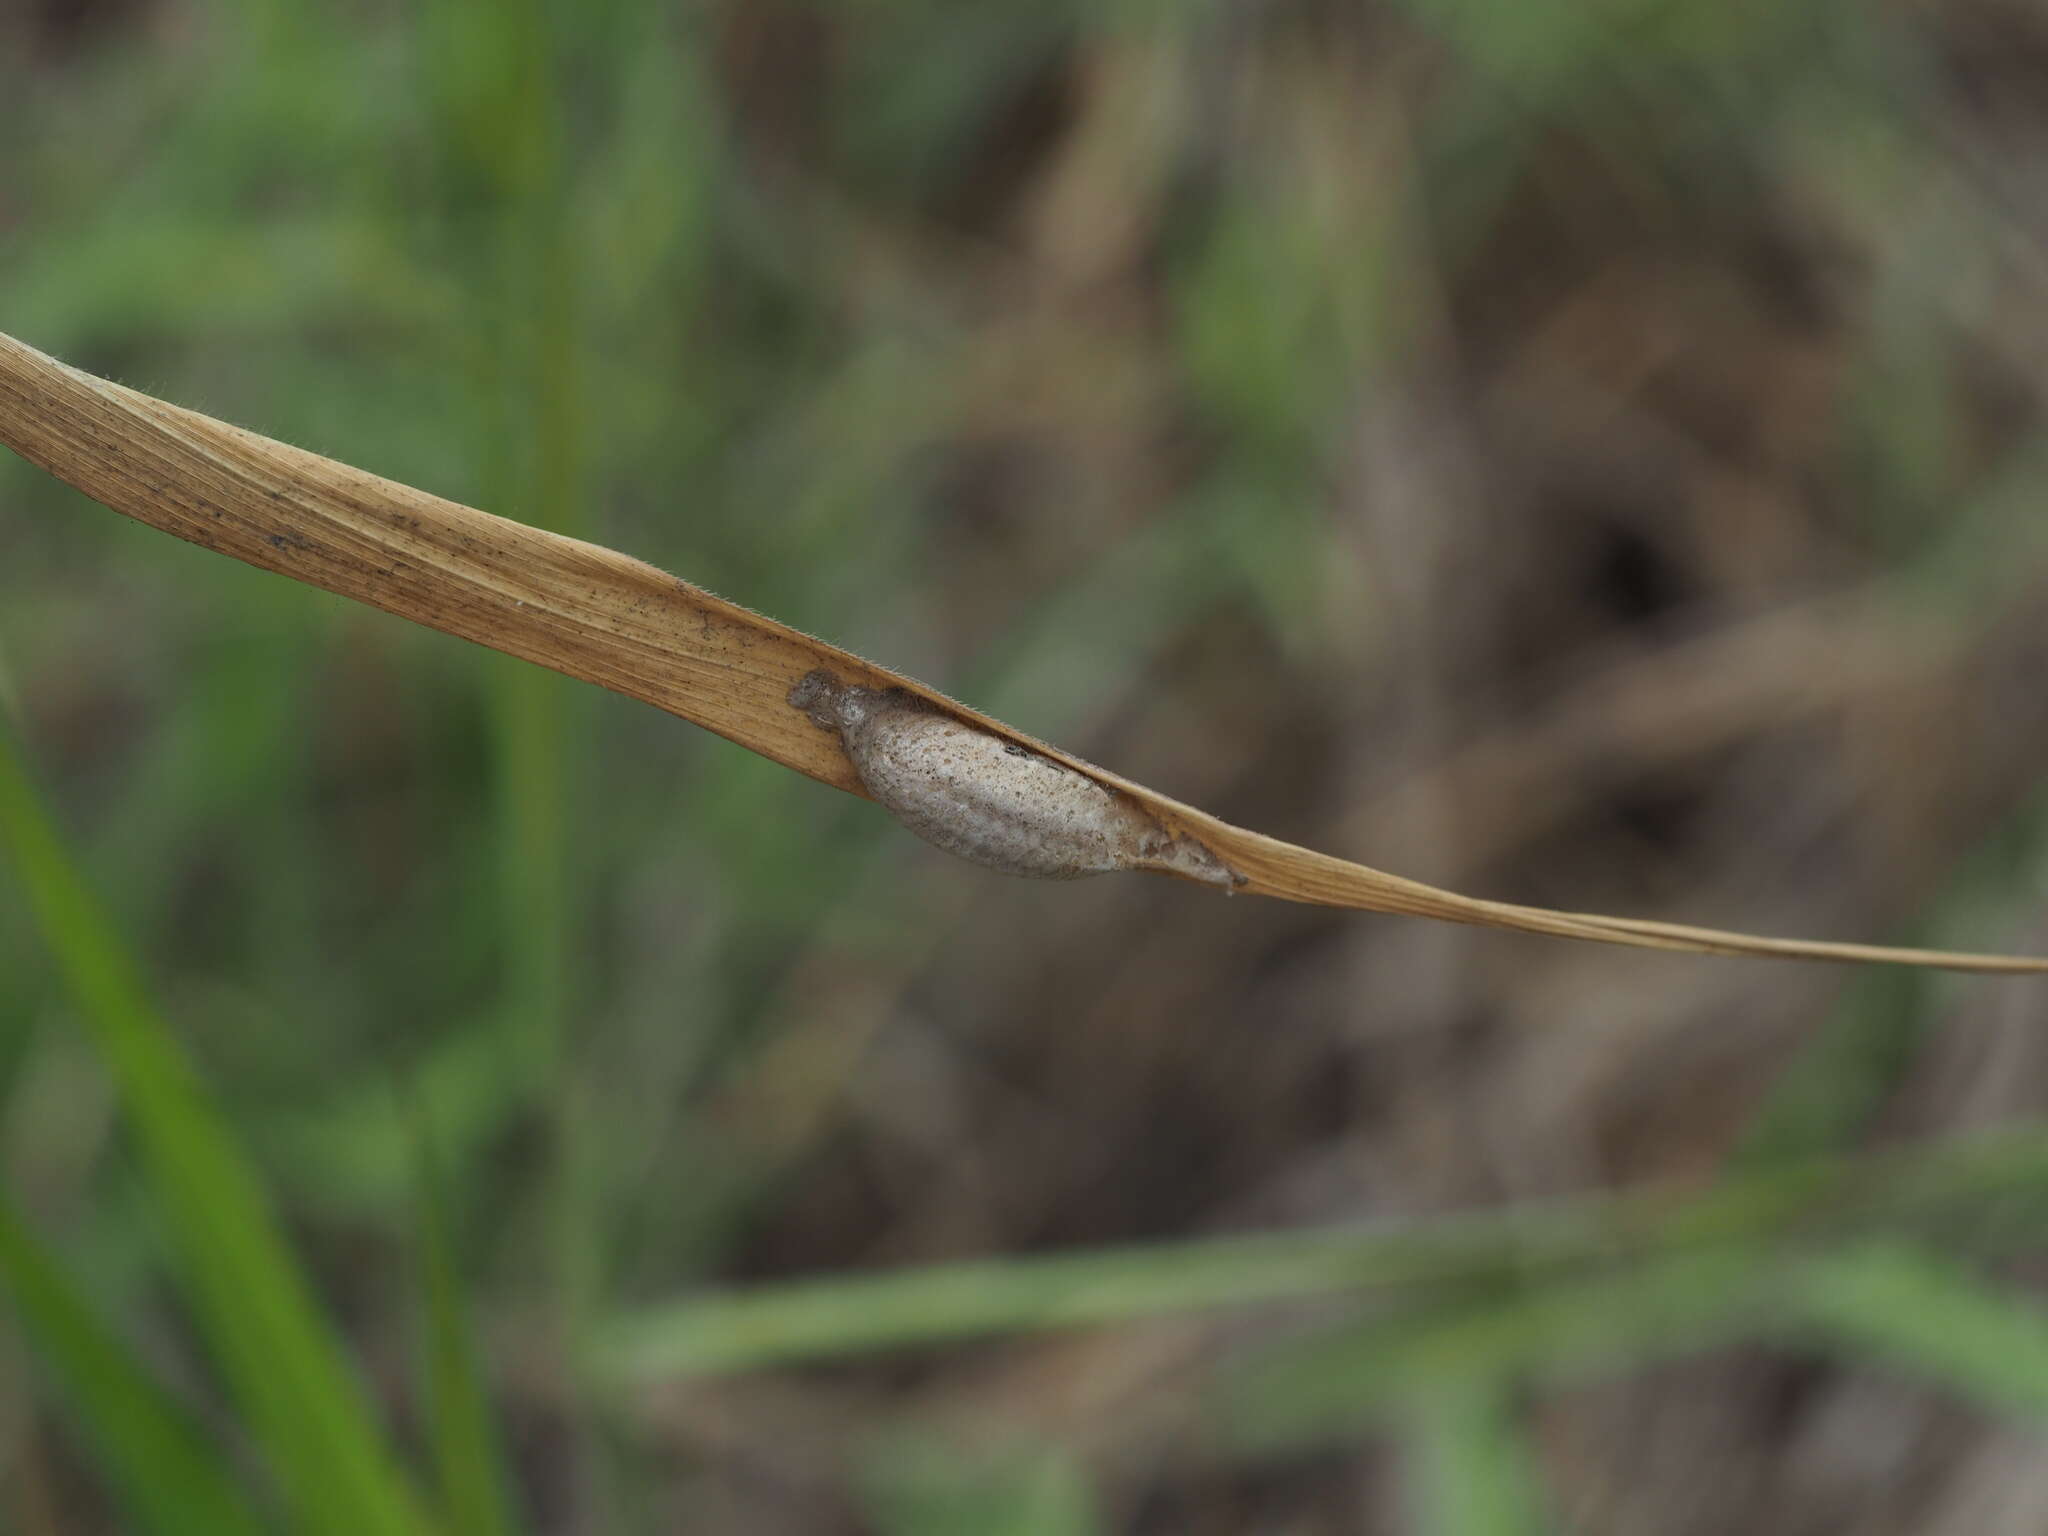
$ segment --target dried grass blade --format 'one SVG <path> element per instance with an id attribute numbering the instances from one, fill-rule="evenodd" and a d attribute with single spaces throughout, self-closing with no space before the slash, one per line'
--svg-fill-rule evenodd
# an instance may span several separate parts
<path id="1" fill-rule="evenodd" d="M 1982 972 L 2048 973 L 2048 958 L 1973 954 L 1755 936 L 1653 921 L 1551 911 L 1469 898 L 1240 829 L 1017 732 L 920 684 L 614 551 L 512 522 L 257 435 L 82 372 L 0 334 L 0 442 L 110 508 L 193 543 L 653 704 L 835 788 L 866 794 L 839 743 L 788 703 L 791 688 L 816 668 L 856 687 L 903 690 L 939 710 L 1045 755 L 1132 797 L 1171 832 L 1197 840 L 1240 875 L 1245 893 L 1667 951 L 1923 966 Z"/>

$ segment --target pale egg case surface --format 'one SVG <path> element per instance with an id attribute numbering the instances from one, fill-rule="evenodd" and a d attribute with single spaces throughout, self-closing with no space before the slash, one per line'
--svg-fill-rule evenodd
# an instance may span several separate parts
<path id="1" fill-rule="evenodd" d="M 843 685 L 828 672 L 816 669 L 794 686 L 788 701 L 821 727 L 837 731 L 854 769 L 870 795 L 915 834 L 948 852 L 1002 872 L 1038 878 L 1069 879 L 1126 869 L 1159 869 L 1230 889 L 1238 882 L 1234 874 L 1201 843 L 1171 834 L 1135 802 L 1069 767 L 943 713 L 906 694 Z"/>

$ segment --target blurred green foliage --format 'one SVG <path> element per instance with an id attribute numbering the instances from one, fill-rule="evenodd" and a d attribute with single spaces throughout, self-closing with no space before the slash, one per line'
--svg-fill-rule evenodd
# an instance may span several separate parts
<path id="1" fill-rule="evenodd" d="M 1987 607 L 2039 547 L 2040 462 L 1985 448 L 1946 338 L 1997 291 L 1975 249 L 2003 225 L 1924 160 L 1931 69 L 1913 34 L 1846 5 L 1424 1 L 1360 9 L 1363 43 L 1335 7 L 1169 4 L 648 5 L 617 0 L 322 7 L 285 0 L 136 1 L 0 21 L 0 326 L 69 361 L 413 484 L 620 548 L 955 689 L 1043 736 L 1269 753 L 1250 805 L 1295 833 L 1317 731 L 1347 723 L 1366 668 L 1407 666 L 1338 504 L 1359 405 L 1465 326 L 1474 359 L 1512 329 L 1488 324 L 1580 258 L 1519 241 L 1549 153 L 1610 172 L 1632 236 L 1687 247 L 1776 162 L 1799 165 L 1897 238 L 1873 245 L 1867 314 L 1837 349 L 1845 410 L 1819 435 L 1856 504 L 1838 543 L 1892 552 L 1882 577 L 1953 617 Z M 1129 1323 L 1206 1300 L 1299 1294 L 1355 1233 L 1230 1259 L 1217 1296 L 1205 1248 L 1087 1254 L 1064 1282 L 1007 1260 L 690 1305 L 696 1286 L 778 1276 L 802 1171 L 860 1161 L 973 1209 L 957 1229 L 999 1246 L 1073 1236 L 1049 1217 L 1006 1217 L 965 1125 L 902 1093 L 909 1177 L 839 1123 L 888 1018 L 1001 1013 L 1013 935 L 1075 940 L 1133 897 L 1076 895 L 1065 919 L 989 904 L 862 808 L 671 721 L 123 525 L 10 459 L 0 463 L 0 699 L 28 745 L 0 759 L 8 877 L 0 891 L 0 1283 L 47 1373 L 0 1391 L 0 1475 L 46 1461 L 87 1468 L 47 1529 L 656 1530 L 720 1514 L 690 1458 L 722 1444 L 592 1365 L 615 1336 L 682 1339 L 676 1363 L 744 1368 L 948 1336 L 1059 1320 Z M 1398 1418 L 1414 1528 L 1479 1533 L 1545 1529 L 1543 1481 L 1518 1397 L 1562 1371 L 1614 1373 L 1740 1335 L 1914 1374 L 1994 1414 L 2038 1415 L 2039 1307 L 1969 1261 L 2022 1244 L 1970 1235 L 1961 1258 L 1931 1259 L 1915 1211 L 1882 1243 L 1788 1260 L 1779 1228 L 1530 1281 L 1435 1270 L 1314 1334 L 1254 1344 L 1222 1384 L 1225 1466 Z M 795 1455 L 787 1528 L 1082 1533 L 1121 1527 L 1078 1432 L 830 1411 L 831 1382 L 787 1418 L 833 1444 Z M 1854 991 L 1741 1133 L 1746 1179 L 1855 1147 L 1911 1071 L 1950 992 L 1896 977 Z M 1202 999 L 1241 1038 L 1290 964 L 1329 936 L 1256 911 L 1194 918 L 1167 897 L 1146 930 L 1180 936 L 1153 983 L 1184 1016 Z M 2038 815 L 1988 816 L 2004 853 L 1966 868 L 1925 924 L 1991 931 L 2039 886 Z M 1197 735 L 1192 681 L 1220 653 L 1215 716 L 1310 677 L 1300 733 Z M 938 1030 L 897 1062 L 906 1083 L 1009 1070 L 1002 1050 L 961 1069 Z M 1245 985 L 1171 990 L 1185 956 L 1243 943 Z M 826 1213 L 820 1249 L 853 1266 L 906 1257 Z M 1140 1038 L 1150 996 L 1076 963 Z M 44 1444 L 44 1385 L 60 1383 L 74 1439 Z M 925 967 L 968 953 L 964 994 Z M 1481 509 L 1473 526 L 1511 541 L 1513 516 Z"/>

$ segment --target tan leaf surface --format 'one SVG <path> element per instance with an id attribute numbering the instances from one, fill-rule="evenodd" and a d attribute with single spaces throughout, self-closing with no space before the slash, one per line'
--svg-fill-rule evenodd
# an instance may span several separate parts
<path id="1" fill-rule="evenodd" d="M 1648 948 L 2025 973 L 2048 973 L 2048 958 L 1965 954 L 1752 936 L 1650 921 L 1558 912 L 1468 898 L 1238 828 L 1024 735 L 905 677 L 609 549 L 521 525 L 260 436 L 79 371 L 0 334 L 0 442 L 110 508 L 193 543 L 650 703 L 845 792 L 865 794 L 839 742 L 788 702 L 792 686 L 816 668 L 857 687 L 904 690 L 940 711 L 1047 756 L 1129 796 L 1170 832 L 1202 843 L 1242 878 L 1240 891 L 1309 903 L 1424 917 Z"/>

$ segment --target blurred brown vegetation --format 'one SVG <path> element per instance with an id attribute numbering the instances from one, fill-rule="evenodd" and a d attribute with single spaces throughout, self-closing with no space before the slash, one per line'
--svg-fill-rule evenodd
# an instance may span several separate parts
<path id="1" fill-rule="evenodd" d="M 923 677 L 1121 772 L 1246 825 L 1447 886 L 1518 901 L 1806 935 L 2048 951 L 2040 834 L 2048 728 L 2048 372 L 2048 10 L 2026 0 L 1848 6 L 1234 3 L 1062 19 L 757 1 L 710 7 L 692 25 L 734 217 L 762 227 L 712 255 L 710 297 L 666 347 L 754 355 L 796 430 L 739 422 L 728 495 L 789 487 L 821 451 L 873 487 L 679 531 L 657 485 L 597 502 L 601 537 Z M 747 919 L 751 808 L 680 847 L 615 828 L 591 871 L 605 973 L 573 1015 L 596 1095 L 636 1130 L 609 1162 L 618 1294 L 1217 1231 L 1384 1220 L 1655 1180 L 1704 1182 L 1739 1160 L 1943 1135 L 2048 1109 L 2048 996 L 2039 987 L 1641 954 L 1243 901 L 1138 878 L 1042 889 L 958 866 L 793 786 L 759 845 L 802 884 L 804 839 L 874 834 L 793 932 Z M 917 1353 L 887 1362 L 679 1384 L 639 1402 L 635 1464 L 653 1528 L 761 1532 L 865 1529 L 852 1448 L 876 1424 L 916 1425 L 961 1457 L 1056 1441 L 1088 1472 L 1108 1529 L 1168 1533 L 1413 1529 L 1383 1430 L 1270 1458 L 1228 1453 L 1205 1417 L 1205 1382 L 1300 1322 L 1263 1314 Z M 1562 1526 L 1590 1532 L 2028 1532 L 2048 1528 L 2048 1468 L 2037 1439 L 1894 1376 L 1758 1343 L 1540 1390 L 1528 1418 Z M 392 816 L 431 839 L 413 746 L 380 700 L 406 645 L 351 615 L 319 642 L 330 691 L 307 812 L 333 835 Z M 122 718 L 192 684 L 129 638 L 60 642 L 14 618 L 7 637 L 25 717 L 79 806 Z M 483 1293 L 530 1492 L 562 1509 L 560 1365 L 516 1281 Z M 99 29 L 175 37 L 183 6 L 19 13 L 4 35 L 61 92 Z M 665 729 L 604 702 L 599 740 L 698 792 Z M 687 1246 L 642 1239 L 699 1179 L 722 1191 Z M 801 313 L 717 275 L 741 260 L 786 261 Z M 345 1228 L 329 1235 L 337 1285 L 389 1346 L 376 1286 L 356 1294 Z M 369 899 L 322 943 L 343 957 L 376 926 Z M 486 1140 L 492 1168 L 531 1152 L 516 1125 Z M 230 1038 L 207 1045 L 223 1075 L 261 1056 Z M 92 349 L 147 362 L 153 345 L 99 335 Z M 35 547 L 41 524 L 10 512 L 6 546 Z M 695 1043 L 666 1040 L 683 986 Z M 64 548 L 14 566 L 79 570 Z"/>
<path id="2" fill-rule="evenodd" d="M 1115 520 L 1146 521 L 1198 472 L 1216 425 L 1178 377 L 1159 250 L 1216 198 L 1293 206 L 1276 221 L 1316 246 L 1274 262 L 1248 251 L 1248 284 L 1383 285 L 1363 366 L 1303 447 L 1320 457 L 1309 517 L 1323 551 L 1290 636 L 1221 618 L 1189 630 L 1141 685 L 1104 708 L 1083 750 L 1233 818 L 1431 880 L 1522 900 L 1837 936 L 1885 934 L 1928 907 L 1956 862 L 2038 791 L 2048 740 L 2048 549 L 2033 493 L 1993 518 L 1959 591 L 1914 592 L 1921 565 L 2039 448 L 2045 219 L 2018 162 L 2048 125 L 2048 17 L 2034 7 L 1968 5 L 1894 16 L 1936 67 L 1889 124 L 1796 123 L 1774 136 L 1653 76 L 1634 77 L 1620 36 L 1477 191 L 1416 157 L 1412 138 L 1458 63 L 1407 18 L 1376 7 L 1244 6 L 1185 58 L 1112 36 L 1062 47 L 988 112 L 946 186 L 917 209 L 889 209 L 835 180 L 812 108 L 853 22 L 799 7 L 755 7 L 729 24 L 724 61 L 736 119 L 761 171 L 846 200 L 866 257 L 897 282 L 944 282 L 977 317 L 992 398 L 974 429 L 945 444 L 934 560 L 963 603 L 947 648 L 973 655 L 1009 572 L 1041 570 Z M 796 987 L 811 1030 L 841 1037 L 849 1014 L 807 1000 L 855 988 L 875 1033 L 800 1132 L 814 1149 L 742 1251 L 739 1274 L 759 1275 L 1249 1225 L 1383 1217 L 1717 1169 L 1847 992 L 1870 1014 L 1916 983 L 1755 964 L 1645 958 L 1423 925 L 1190 903 L 1181 891 L 1117 888 L 1026 908 L 963 878 L 964 912 L 930 951 L 888 974 L 852 954 L 814 956 Z M 2035 1530 L 2048 1519 L 2048 1471 L 2030 1445 L 1897 1383 L 1748 1348 L 1548 1397 L 1537 1410 L 1544 1460 L 1572 1529 L 1639 1532 Z M 1183 1432 L 1201 1366 L 1244 1341 L 1238 1324 L 1023 1346 L 802 1389 L 818 1425 L 913 1400 L 939 1422 L 1077 1438 L 1134 1531 L 1359 1530 L 1394 1521 L 1384 1457 L 1356 1445 L 1233 1475 Z M 1933 1134 L 2042 1109 L 2048 1006 L 2025 986 L 1947 992 L 1851 1135 Z M 679 1433 L 732 1450 L 787 1436 L 790 1385 L 754 1383 L 678 1399 Z M 1870 428 L 1925 436 L 1910 487 L 1886 483 L 1893 447 L 1844 448 L 1859 388 L 1905 392 Z M 1848 179 L 1856 132 L 1904 136 L 1913 179 L 1896 188 Z M 1343 315 L 1313 313 L 1269 365 L 1316 367 Z M 1892 327 L 1938 381 L 1872 381 Z M 749 1081 L 734 1111 L 776 1139 L 774 1071 Z M 1980 942 L 2048 945 L 2038 900 Z"/>

